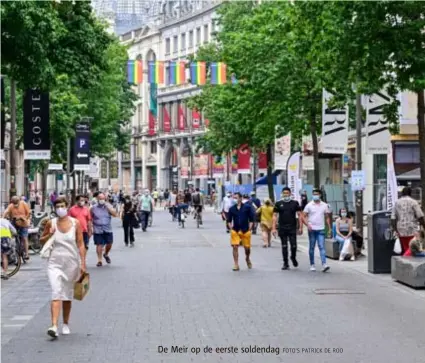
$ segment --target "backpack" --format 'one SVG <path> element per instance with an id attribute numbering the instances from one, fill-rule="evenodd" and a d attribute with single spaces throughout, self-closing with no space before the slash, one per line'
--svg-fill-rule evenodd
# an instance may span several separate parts
<path id="1" fill-rule="evenodd" d="M 197 193 L 193 195 L 192 200 L 194 205 L 199 205 L 201 204 L 201 200 L 200 195 L 201 194 Z"/>

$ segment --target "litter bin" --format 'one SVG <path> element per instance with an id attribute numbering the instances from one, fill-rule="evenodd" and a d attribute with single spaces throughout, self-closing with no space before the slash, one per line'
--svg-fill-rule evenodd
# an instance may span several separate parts
<path id="1" fill-rule="evenodd" d="M 391 215 L 391 211 L 381 211 L 377 212 L 374 212 L 368 215 L 368 272 L 377 274 L 378 273 L 391 273 L 391 259 L 393 255 L 394 243 L 393 234 L 391 228 L 391 223 L 390 219 Z"/>

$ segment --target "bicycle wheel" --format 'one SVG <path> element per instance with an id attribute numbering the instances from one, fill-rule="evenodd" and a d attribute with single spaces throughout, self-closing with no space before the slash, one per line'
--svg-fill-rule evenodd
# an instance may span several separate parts
<path id="1" fill-rule="evenodd" d="M 198 213 L 196 217 L 197 224 L 197 228 L 200 228 L 200 217 Z"/>
<path id="2" fill-rule="evenodd" d="M 8 269 L 7 267 L 6 273 L 9 278 L 15 275 L 20 269 L 22 262 L 22 258 L 19 253 L 19 250 L 18 250 L 13 246 L 8 256 Z M 3 261 L 2 264 L 3 266 Z"/>

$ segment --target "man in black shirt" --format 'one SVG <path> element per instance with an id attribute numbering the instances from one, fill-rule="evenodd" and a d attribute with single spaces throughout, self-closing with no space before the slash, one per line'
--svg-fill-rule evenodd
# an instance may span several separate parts
<path id="1" fill-rule="evenodd" d="M 288 256 L 288 239 L 291 247 L 291 260 L 295 268 L 299 265 L 296 259 L 297 241 L 296 243 L 297 227 L 297 214 L 300 221 L 299 225 L 302 232 L 302 228 L 301 217 L 302 219 L 301 209 L 298 202 L 291 199 L 291 191 L 288 187 L 284 188 L 282 193 L 283 199 L 276 202 L 274 209 L 272 233 L 276 236 L 276 226 L 278 220 L 279 230 L 279 235 L 282 245 L 283 265 L 282 270 L 286 270 L 289 269 Z"/>

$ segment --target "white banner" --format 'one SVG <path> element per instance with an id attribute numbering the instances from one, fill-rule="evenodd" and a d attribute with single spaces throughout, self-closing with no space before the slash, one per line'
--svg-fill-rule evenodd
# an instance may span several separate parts
<path id="1" fill-rule="evenodd" d="M 391 147 L 391 136 L 389 130 L 389 121 L 385 119 L 383 111 L 384 106 L 392 102 L 391 98 L 384 90 L 368 97 L 367 105 L 366 126 L 366 154 L 388 154 Z"/>
<path id="2" fill-rule="evenodd" d="M 275 138 L 275 148 L 274 159 L 275 157 L 274 164 L 274 170 L 286 170 L 288 159 L 290 155 L 291 149 L 291 135 L 289 134 L 284 136 Z"/>
<path id="3" fill-rule="evenodd" d="M 310 136 L 303 136 L 302 139 L 302 170 L 306 171 L 307 170 L 314 170 L 313 146 L 312 137 Z"/>
<path id="4" fill-rule="evenodd" d="M 390 147 L 390 152 L 388 153 L 387 160 L 387 199 L 386 197 L 387 203 L 387 208 L 388 210 L 392 210 L 396 201 L 398 198 L 398 191 L 397 180 L 394 167 L 393 158 L 392 152 Z"/>
<path id="5" fill-rule="evenodd" d="M 328 102 L 332 99 L 333 95 L 324 89 L 323 90 L 322 113 L 322 136 L 321 141 L 323 153 L 336 154 L 345 154 L 347 150 L 349 118 L 348 113 L 348 105 L 344 108 L 340 109 L 329 107 Z"/>
<path id="6" fill-rule="evenodd" d="M 288 186 L 291 190 L 291 193 L 294 200 L 300 202 L 300 181 L 299 183 L 300 175 L 300 156 L 301 156 L 300 152 L 296 152 L 290 157 L 288 161 L 287 174 L 287 182 Z"/>

